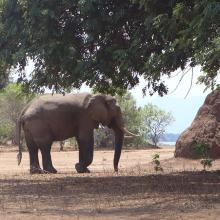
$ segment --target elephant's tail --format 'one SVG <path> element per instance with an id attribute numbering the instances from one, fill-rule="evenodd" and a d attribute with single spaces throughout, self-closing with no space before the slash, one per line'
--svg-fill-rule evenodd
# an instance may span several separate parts
<path id="1" fill-rule="evenodd" d="M 22 157 L 22 150 L 21 135 L 21 127 L 23 123 L 24 118 L 23 117 L 26 111 L 29 107 L 31 103 L 30 101 L 23 109 L 21 112 L 21 113 L 17 121 L 16 128 L 16 136 L 15 141 L 16 139 L 16 144 L 18 145 L 19 149 L 19 153 L 17 155 L 17 159 L 18 165 L 20 165 Z"/>
<path id="2" fill-rule="evenodd" d="M 20 116 L 17 122 L 16 129 L 16 144 L 18 144 L 19 148 L 19 153 L 17 155 L 17 159 L 18 165 L 20 165 L 22 157 L 22 151 L 21 136 L 21 127 L 22 121 Z"/>
<path id="3" fill-rule="evenodd" d="M 22 157 L 22 150 L 21 135 L 21 127 L 24 122 L 24 117 L 25 113 L 31 104 L 32 101 L 30 101 L 23 109 L 17 121 L 16 128 L 16 143 L 19 147 L 19 153 L 17 155 L 17 159 L 18 165 L 20 165 Z"/>

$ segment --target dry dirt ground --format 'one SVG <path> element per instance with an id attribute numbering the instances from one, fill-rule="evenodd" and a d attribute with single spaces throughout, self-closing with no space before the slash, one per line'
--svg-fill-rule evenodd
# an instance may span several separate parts
<path id="1" fill-rule="evenodd" d="M 0 147 L 0 219 L 20 219 L 24 220 L 31 219 L 35 220 L 44 219 L 51 219 L 55 220 L 60 219 L 66 220 L 79 219 L 94 219 L 103 220 L 117 219 L 121 220 L 146 219 L 156 220 L 161 219 L 169 220 L 180 219 L 185 220 L 192 219 L 209 220 L 220 219 L 220 173 L 216 170 L 220 169 L 220 160 L 216 160 L 213 164 L 212 170 L 205 172 L 201 171 L 202 167 L 198 160 L 174 159 L 173 154 L 174 148 L 159 149 L 153 150 L 123 150 L 120 162 L 120 172 L 117 174 L 113 172 L 112 160 L 114 151 L 95 151 L 93 164 L 90 166 L 91 174 L 77 174 L 73 167 L 78 158 L 78 151 L 52 152 L 53 164 L 58 169 L 58 174 L 30 175 L 28 172 L 29 166 L 28 153 L 23 153 L 22 164 L 18 167 L 16 161 L 16 152 L 15 148 L 10 148 Z M 156 153 L 160 154 L 160 159 L 164 172 L 155 172 L 152 162 L 152 156 Z"/>

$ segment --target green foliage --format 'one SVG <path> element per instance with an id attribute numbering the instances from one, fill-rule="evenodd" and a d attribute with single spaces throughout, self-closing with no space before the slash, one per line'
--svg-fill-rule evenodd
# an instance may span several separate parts
<path id="1" fill-rule="evenodd" d="M 208 150 L 208 146 L 206 144 L 202 143 L 197 143 L 199 144 L 196 144 L 194 148 L 195 148 L 195 151 L 198 157 L 201 158 L 202 158 L 200 162 L 203 167 L 203 170 L 206 170 L 207 168 L 211 168 L 212 166 L 213 159 L 210 159 L 209 157 Z"/>
<path id="2" fill-rule="evenodd" d="M 201 158 L 207 157 L 208 155 L 208 146 L 206 144 L 202 143 L 197 143 L 194 148 L 197 156 Z"/>
<path id="3" fill-rule="evenodd" d="M 205 158 L 207 159 L 202 159 L 201 162 L 202 166 L 203 164 L 203 169 L 206 170 L 207 168 L 211 168 L 212 166 L 212 164 L 213 160 L 209 158 Z"/>
<path id="4" fill-rule="evenodd" d="M 28 93 L 30 94 L 27 94 L 23 93 L 21 85 L 19 85 L 11 83 L 6 87 L 0 91 L 0 139 L 4 142 L 8 140 L 12 140 L 13 141 L 15 137 L 15 127 L 17 120 L 18 117 L 25 104 L 29 101 L 34 97 L 34 94 Z"/>
<path id="5" fill-rule="evenodd" d="M 125 0 L 121 1 L 95 0 L 84 1 L 60 0 L 47 1 L 37 0 L 5 0 L 0 3 L 0 59 L 10 66 L 19 66 L 20 74 L 18 80 L 23 82 L 31 89 L 37 91 L 43 91 L 45 86 L 57 91 L 72 87 L 79 88 L 84 82 L 91 87 L 95 87 L 100 92 L 107 92 L 112 94 L 119 91 L 132 88 L 139 83 L 139 77 L 143 76 L 149 83 L 142 89 L 144 93 L 147 89 L 150 93 L 157 92 L 162 95 L 167 92 L 167 87 L 161 79 L 163 75 L 169 75 L 179 68 L 193 67 L 197 65 L 201 66 L 204 73 L 199 80 L 209 86 L 216 86 L 215 80 L 220 68 L 220 2 L 216 0 L 194 0 L 190 1 L 182 0 Z M 24 70 L 29 57 L 35 64 L 35 68 L 30 78 L 25 77 Z"/>
<path id="6" fill-rule="evenodd" d="M 140 115 L 140 111 L 138 107 L 137 109 L 136 102 L 136 101 L 129 91 L 125 93 L 125 94 L 121 96 L 117 95 L 116 98 L 119 105 L 121 109 L 123 114 L 123 118 L 127 128 L 132 132 L 137 133 L 139 130 L 139 126 L 141 121 Z"/>
<path id="7" fill-rule="evenodd" d="M 154 169 L 157 173 L 159 171 L 163 172 L 163 169 L 160 162 L 160 155 L 159 154 L 155 154 L 154 156 L 153 154 L 152 162 L 154 165 Z"/>
<path id="8" fill-rule="evenodd" d="M 10 124 L 2 123 L 2 119 L 1 118 L 0 125 L 0 143 L 1 143 L 5 144 L 9 138 L 9 134 L 11 133 L 11 126 Z"/>
<path id="9" fill-rule="evenodd" d="M 68 140 L 70 145 L 73 146 L 74 146 L 75 149 L 78 149 L 77 141 L 76 141 L 75 137 L 70 138 Z"/>
<path id="10" fill-rule="evenodd" d="M 9 67 L 4 61 L 0 60 L 0 89 L 3 89 L 9 82 Z"/>
<path id="11" fill-rule="evenodd" d="M 141 110 L 141 135 L 148 139 L 153 143 L 156 148 L 159 141 L 159 140 L 165 132 L 166 127 L 172 122 L 174 121 L 174 119 L 170 112 L 167 112 L 158 108 L 157 106 L 151 104 L 145 105 Z"/>
<path id="12" fill-rule="evenodd" d="M 123 94 L 122 96 L 117 95 L 116 98 L 122 111 L 125 125 L 128 130 L 135 134 L 139 134 L 140 133 L 141 117 L 141 108 L 138 108 L 136 104 L 136 101 L 129 91 Z M 133 147 L 144 146 L 148 145 L 147 141 L 142 137 L 144 136 L 139 136 L 141 137 L 137 137 L 129 138 L 124 140 L 124 145 L 127 147 Z"/>
<path id="13" fill-rule="evenodd" d="M 100 148 L 113 148 L 114 146 L 114 134 L 112 130 L 106 127 L 102 127 L 102 125 L 100 128 L 95 130 L 94 133 L 94 141 L 95 147 Z"/>

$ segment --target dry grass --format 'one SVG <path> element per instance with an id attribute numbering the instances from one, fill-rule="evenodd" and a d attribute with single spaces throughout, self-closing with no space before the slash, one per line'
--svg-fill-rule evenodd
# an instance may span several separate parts
<path id="1" fill-rule="evenodd" d="M 96 151 L 94 161 L 91 167 L 92 174 L 78 175 L 72 167 L 77 160 L 78 152 L 53 152 L 52 155 L 55 167 L 58 169 L 59 173 L 54 175 L 29 175 L 28 170 L 28 156 L 25 152 L 21 167 L 17 167 L 15 158 L 17 152 L 0 152 L 0 219 L 93 219 L 170 219 L 219 219 L 220 211 L 220 175 L 216 170 L 220 165 L 220 160 L 214 162 L 213 170 L 208 172 L 201 172 L 202 166 L 195 160 L 173 159 L 173 149 L 161 149 L 157 150 L 123 151 L 120 163 L 120 171 L 117 175 L 113 171 L 112 165 L 113 151 Z M 161 160 L 161 164 L 164 169 L 164 173 L 155 173 L 151 161 L 152 155 L 159 152 Z"/>

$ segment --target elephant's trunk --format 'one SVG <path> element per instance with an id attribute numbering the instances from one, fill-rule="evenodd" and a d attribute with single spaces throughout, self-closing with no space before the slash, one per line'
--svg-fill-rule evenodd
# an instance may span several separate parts
<path id="1" fill-rule="evenodd" d="M 117 173 L 118 171 L 118 164 L 120 159 L 121 151 L 123 143 L 124 137 L 127 137 L 123 135 L 125 134 L 125 133 L 130 135 L 132 135 L 128 137 L 139 137 L 139 135 L 134 134 L 129 131 L 122 125 L 121 126 L 113 127 L 113 129 L 115 133 L 115 146 L 114 163 L 114 169 Z"/>
<path id="2" fill-rule="evenodd" d="M 114 162 L 114 169 L 117 173 L 118 171 L 118 165 L 120 158 L 123 142 L 124 138 L 124 134 L 126 133 L 133 136 L 139 136 L 130 132 L 124 127 L 124 123 L 122 115 L 120 108 L 118 108 L 118 115 L 112 122 L 109 126 L 109 127 L 113 129 L 115 134 L 115 145 Z"/>
<path id="3" fill-rule="evenodd" d="M 116 127 L 113 128 L 113 129 L 115 133 L 115 147 L 114 160 L 113 165 L 114 163 L 114 168 L 115 172 L 118 172 L 118 164 L 120 159 L 122 146 L 123 145 L 124 133 L 120 128 Z"/>

